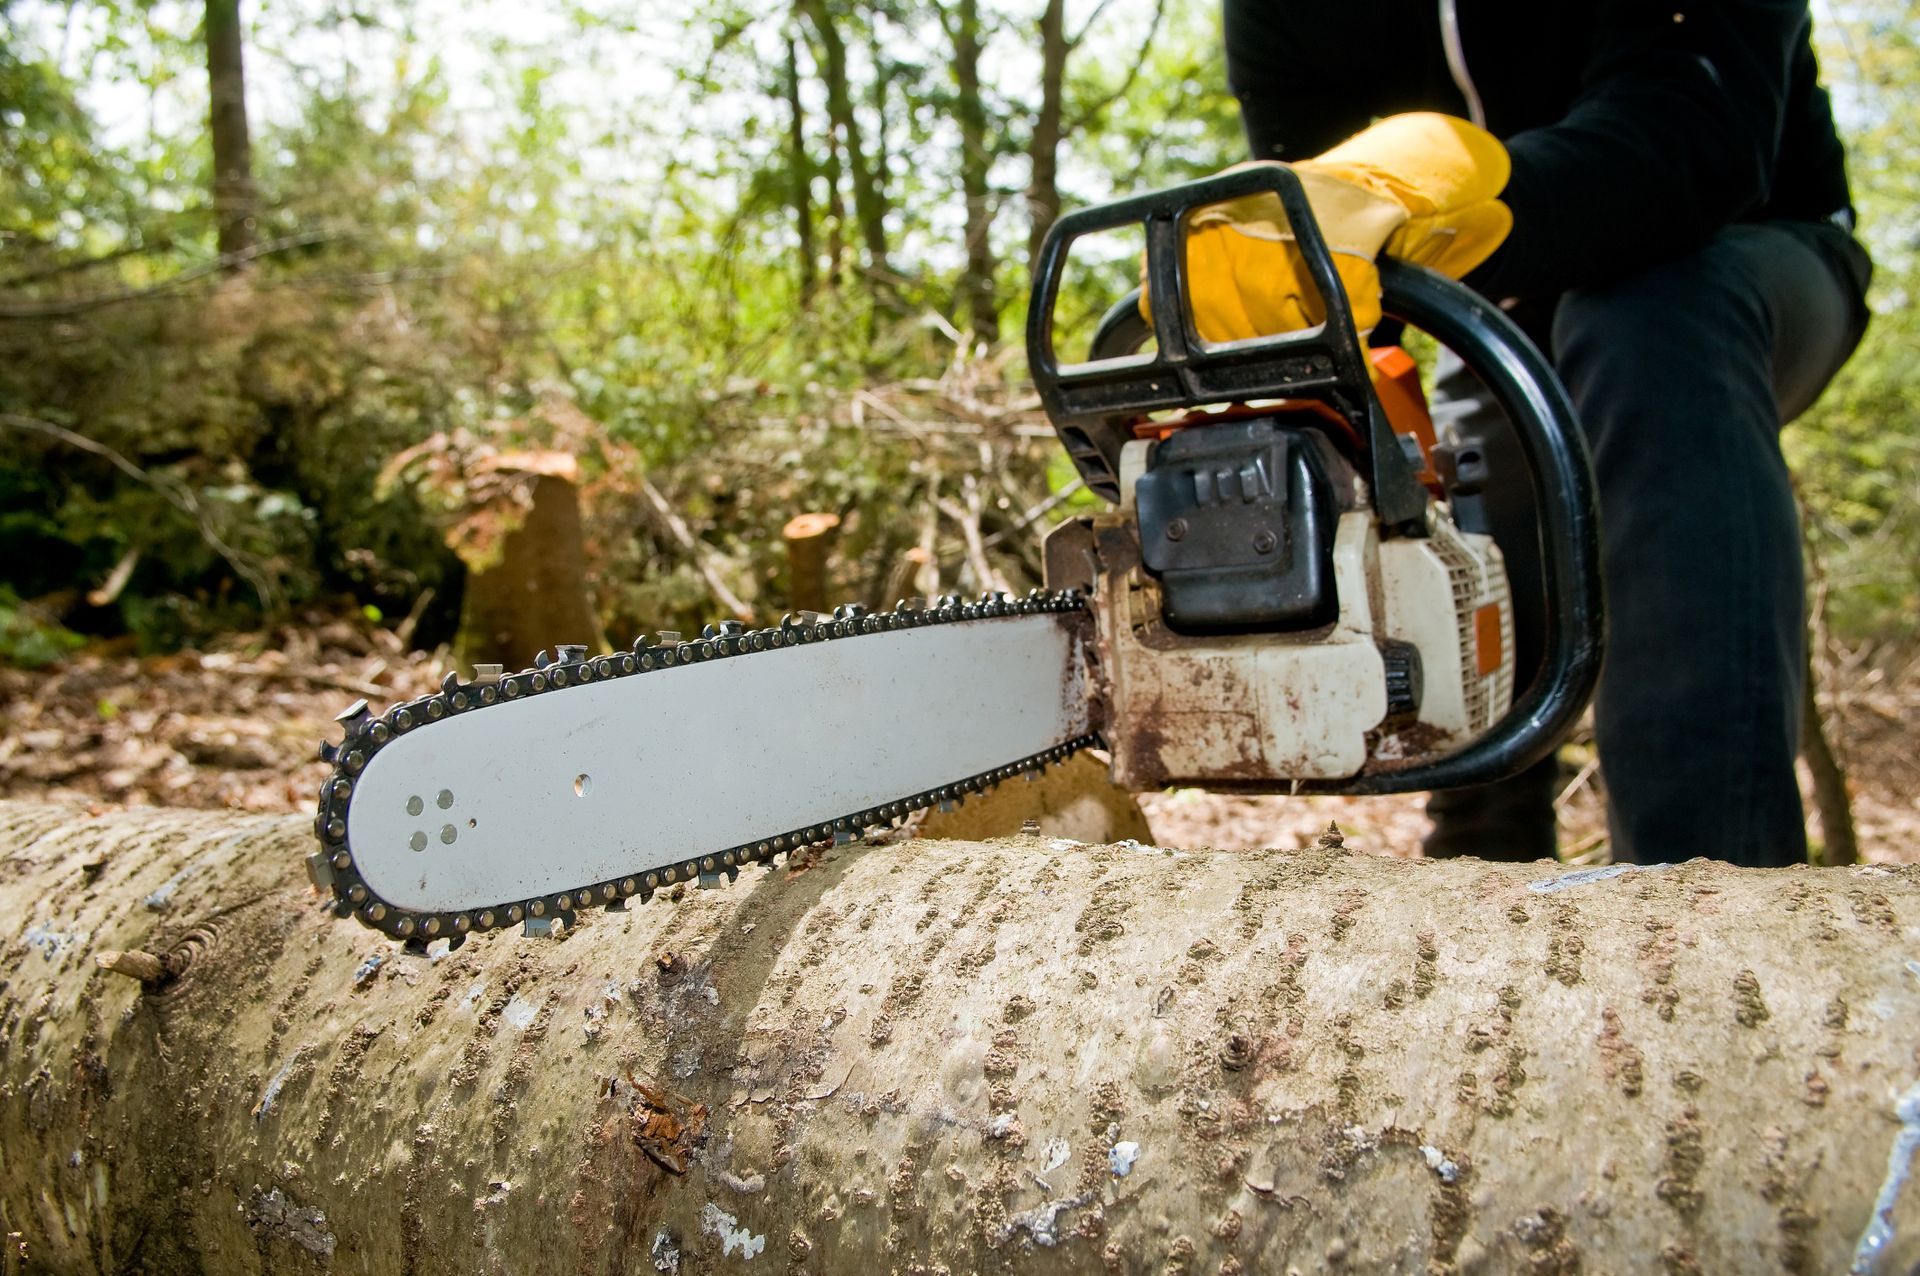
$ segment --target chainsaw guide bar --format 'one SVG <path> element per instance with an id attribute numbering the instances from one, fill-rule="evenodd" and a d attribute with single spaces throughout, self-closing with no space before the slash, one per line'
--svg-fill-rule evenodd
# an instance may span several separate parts
<path id="1" fill-rule="evenodd" d="M 321 788 L 315 828 L 323 847 L 306 861 L 315 883 L 333 894 L 335 912 L 414 944 L 518 924 L 539 932 L 590 907 L 617 910 L 673 884 L 735 877 L 741 867 L 893 825 L 914 811 L 958 800 L 1097 744 L 1088 674 L 1093 627 L 1083 593 L 1035 591 L 1022 599 L 996 593 L 968 603 L 953 595 L 872 615 L 854 606 L 753 631 L 731 621 L 683 643 L 674 634 L 593 659 L 574 646 L 530 669 L 463 682 L 449 672 L 439 692 L 372 714 L 363 700 L 341 714 L 346 739 L 320 751 L 335 768 Z M 851 763 L 835 743 L 854 731 L 895 730 L 913 742 Z"/>

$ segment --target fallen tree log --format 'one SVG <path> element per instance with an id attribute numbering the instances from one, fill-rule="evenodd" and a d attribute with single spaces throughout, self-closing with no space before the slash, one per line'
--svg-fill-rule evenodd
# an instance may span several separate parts
<path id="1" fill-rule="evenodd" d="M 1903 1179 L 1920 1130 L 1920 879 L 1912 869 L 1738 870 L 1702 862 L 1656 871 L 1565 872 L 1553 866 L 1383 860 L 1332 847 L 1241 855 L 1091 847 L 1039 838 L 843 847 L 804 871 L 750 869 L 737 884 L 592 917 L 560 937 L 479 936 L 454 953 L 413 955 L 327 912 L 300 872 L 309 832 L 297 818 L 0 804 L 0 933 L 7 936 L 0 1006 L 0 1196 L 8 1270 L 60 1273 L 922 1271 L 1804 1271 L 1907 1270 L 1920 1258 L 1920 1200 Z"/>

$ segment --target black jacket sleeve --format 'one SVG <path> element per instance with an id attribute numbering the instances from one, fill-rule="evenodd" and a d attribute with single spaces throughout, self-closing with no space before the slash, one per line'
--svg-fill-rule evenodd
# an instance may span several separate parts
<path id="1" fill-rule="evenodd" d="M 1495 298 L 1551 296 L 1572 287 L 1602 284 L 1696 249 L 1729 223 L 1766 218 L 1822 219 L 1849 208 L 1844 158 L 1811 48 L 1808 0 L 1460 0 L 1467 65 L 1514 162 L 1507 198 L 1516 226 L 1505 246 L 1468 281 Z M 1294 160 L 1318 153 L 1382 115 L 1417 108 L 1467 113 L 1446 63 L 1436 1 L 1224 0 L 1227 67 L 1255 157 Z"/>
<path id="2" fill-rule="evenodd" d="M 1468 281 L 1491 297 L 1540 296 L 1613 279 L 1702 246 L 1723 226 L 1753 215 L 1771 196 L 1801 53 L 1808 48 L 1810 18 L 1805 0 L 1614 1 L 1597 5 L 1591 53 L 1578 95 L 1561 120 L 1507 138 L 1514 174 L 1505 195 L 1516 224 L 1505 246 Z"/>
<path id="3" fill-rule="evenodd" d="M 1447 75 L 1435 0 L 1397 0 L 1384 4 L 1358 0 L 1223 0 L 1223 33 L 1229 87 L 1239 101 L 1252 158 L 1291 162 L 1317 155 L 1368 126 L 1376 118 L 1407 111 L 1438 110 L 1464 115 L 1467 107 Z"/>

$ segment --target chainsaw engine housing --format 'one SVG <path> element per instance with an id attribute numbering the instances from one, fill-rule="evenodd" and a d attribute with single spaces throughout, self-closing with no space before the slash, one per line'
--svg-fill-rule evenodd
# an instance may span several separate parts
<path id="1" fill-rule="evenodd" d="M 1288 424 L 1311 414 L 1288 414 L 1184 430 L 1161 442 L 1129 442 L 1119 458 L 1123 503 L 1111 512 L 1063 524 L 1047 540 L 1048 587 L 1088 589 L 1093 594 L 1099 665 L 1107 695 L 1102 715 L 1116 782 L 1137 790 L 1177 785 L 1285 792 L 1297 781 L 1331 780 L 1422 763 L 1457 749 L 1507 714 L 1513 695 L 1513 616 L 1500 551 L 1490 537 L 1457 529 L 1444 502 L 1429 506 L 1427 536 L 1382 538 L 1362 480 L 1315 425 Z M 1213 542 L 1211 560 L 1171 553 L 1200 537 Z M 1177 519 L 1187 524 L 1180 536 L 1168 537 Z"/>
<path id="2" fill-rule="evenodd" d="M 1312 629 L 1332 623 L 1337 613 L 1332 567 L 1336 516 L 1329 467 L 1341 463 L 1320 445 L 1317 433 L 1283 428 L 1270 417 L 1182 431 L 1152 446 L 1151 466 L 1134 481 L 1131 496 L 1139 521 L 1143 566 L 1161 583 L 1162 612 L 1170 629 L 1187 633 Z"/>

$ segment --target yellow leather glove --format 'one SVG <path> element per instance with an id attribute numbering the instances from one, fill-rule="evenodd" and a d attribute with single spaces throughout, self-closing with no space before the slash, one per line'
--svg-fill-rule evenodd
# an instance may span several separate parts
<path id="1" fill-rule="evenodd" d="M 1511 170 L 1505 148 L 1490 134 L 1467 121 L 1434 113 L 1411 113 L 1384 119 L 1320 156 L 1295 166 L 1353 308 L 1356 326 L 1364 335 L 1381 320 L 1380 286 L 1375 260 L 1381 251 L 1459 278 L 1490 256 L 1511 229 L 1511 213 L 1498 199 Z M 1188 285 L 1196 329 L 1208 341 L 1229 341 L 1302 329 L 1323 322 L 1325 312 L 1277 198 L 1268 193 L 1198 209 L 1189 222 L 1187 245 Z"/>

